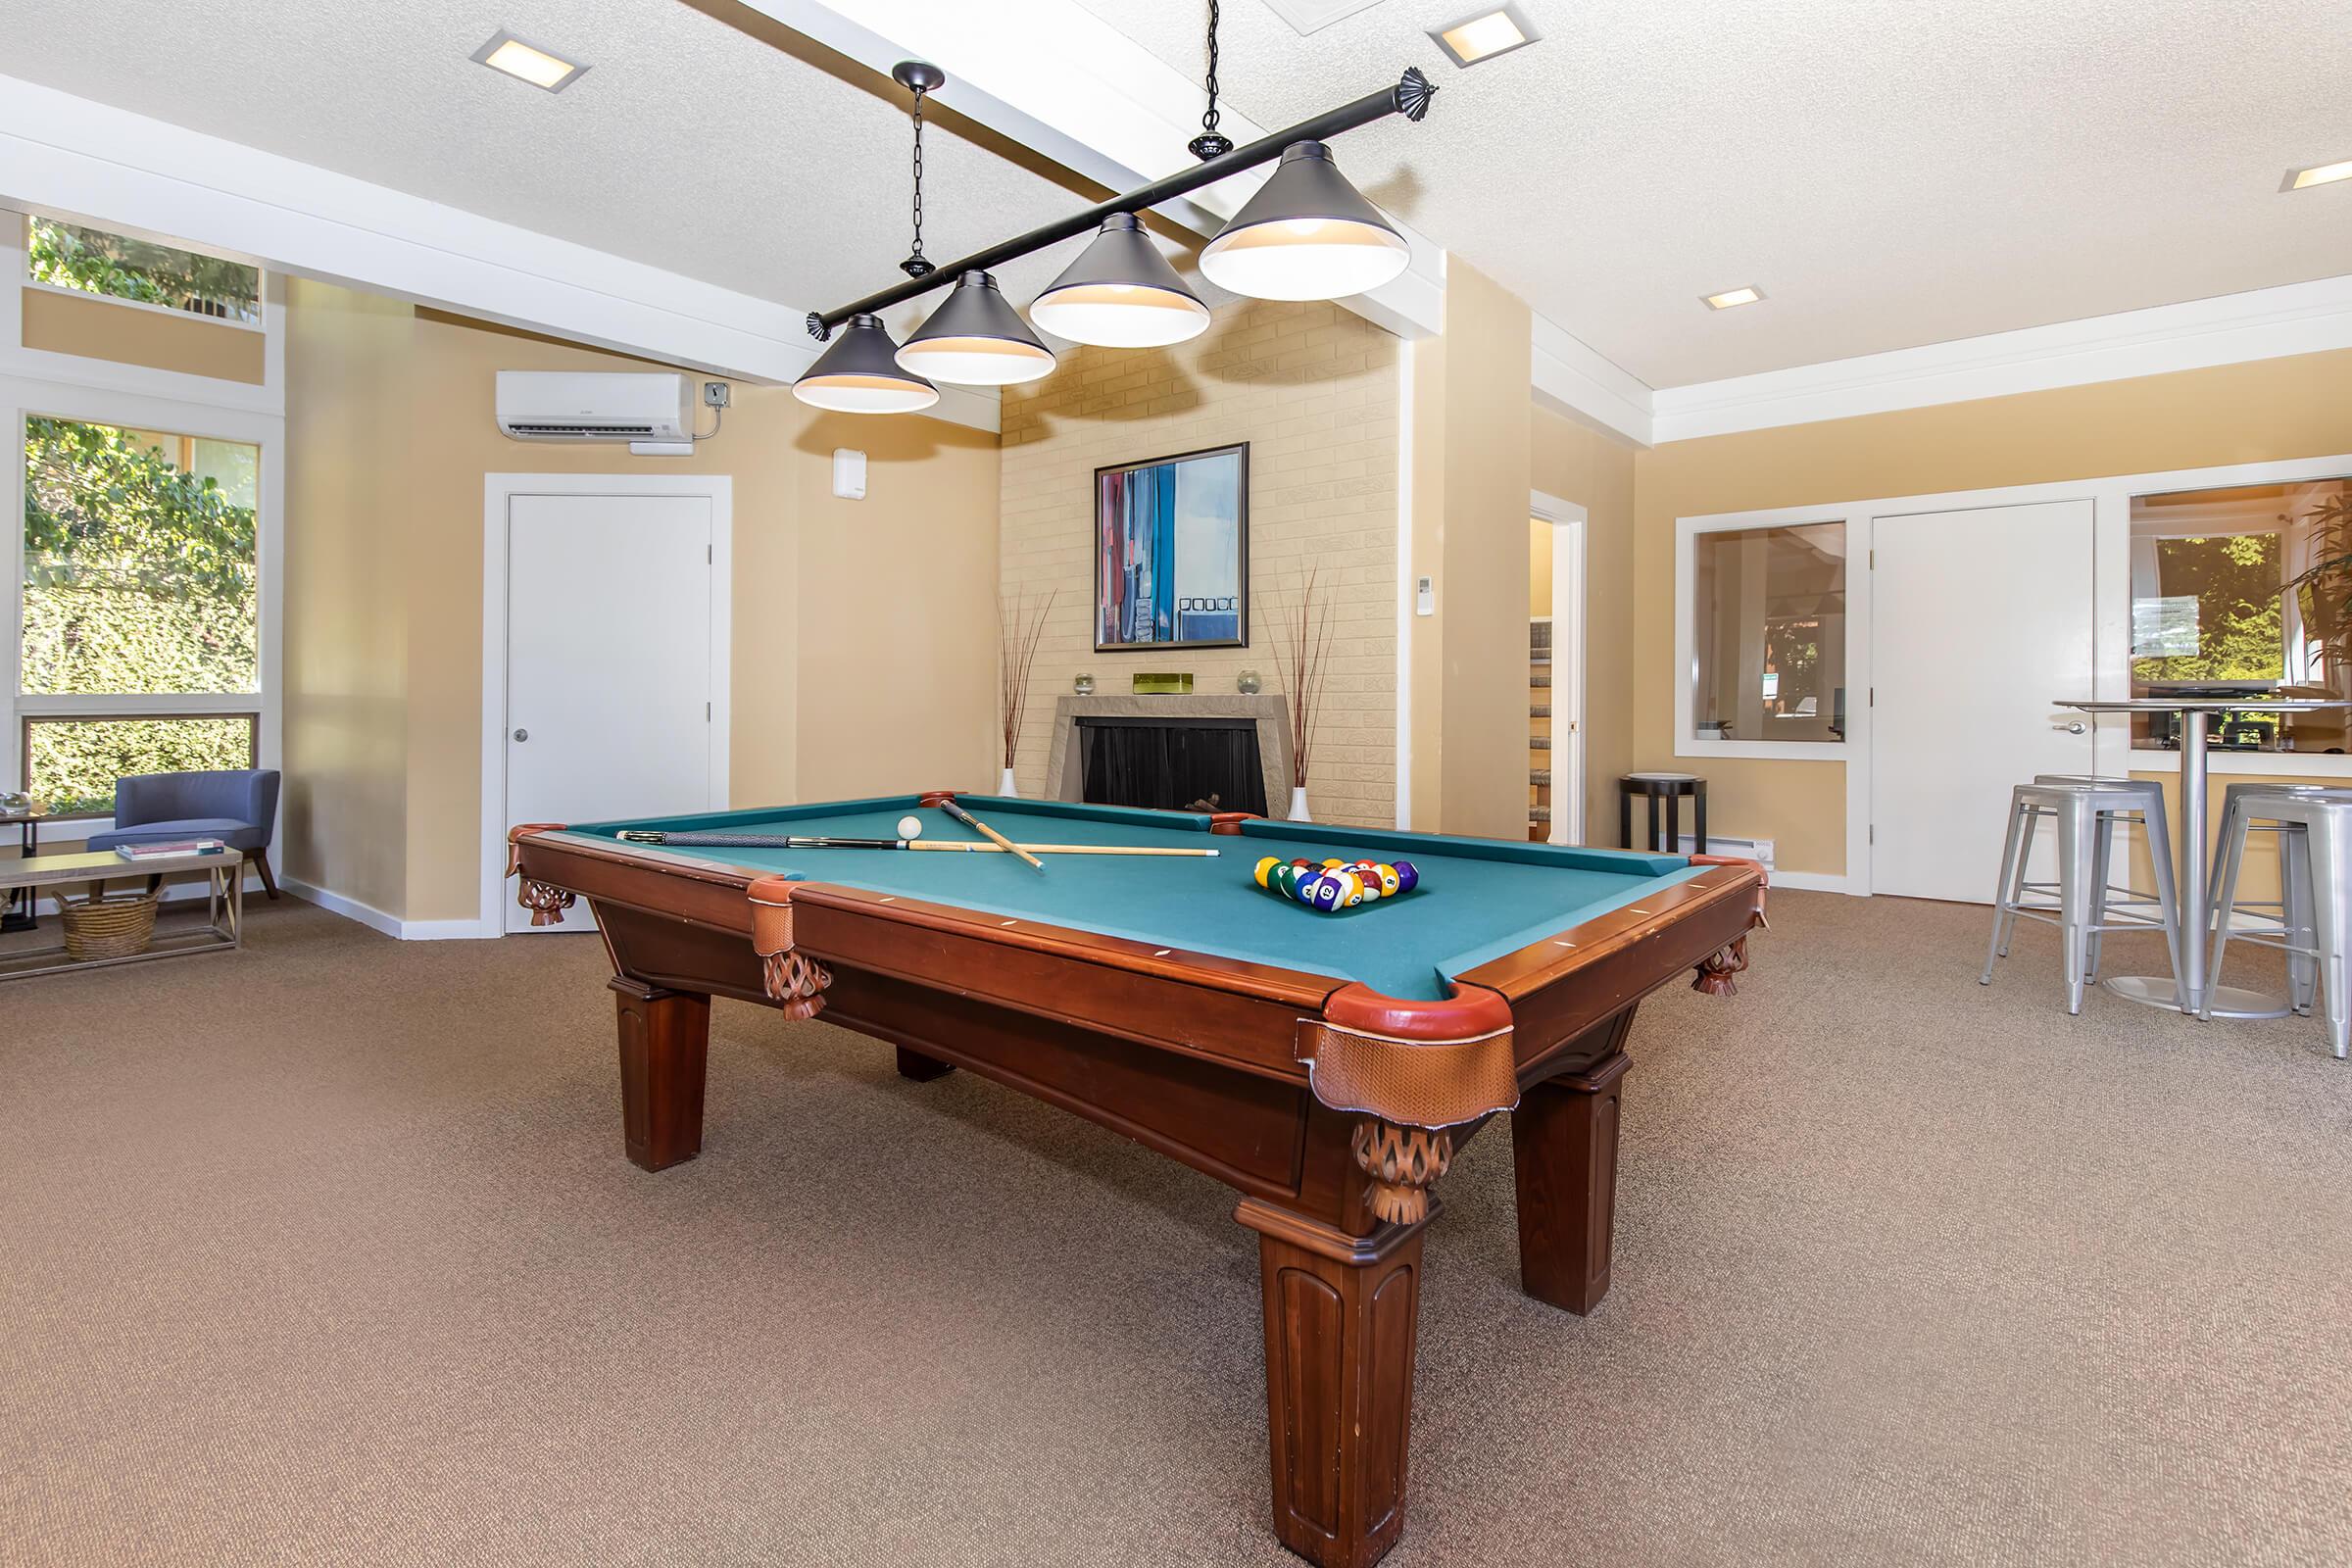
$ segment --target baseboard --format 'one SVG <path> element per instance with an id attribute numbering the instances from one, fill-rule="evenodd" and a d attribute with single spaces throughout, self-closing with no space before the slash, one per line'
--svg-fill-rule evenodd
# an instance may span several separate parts
<path id="1" fill-rule="evenodd" d="M 1827 892 L 1867 897 L 1867 890 L 1855 888 L 1851 878 L 1844 874 L 1817 873 L 1781 869 L 1770 871 L 1770 887 L 1781 889 Z"/>
<path id="2" fill-rule="evenodd" d="M 502 934 L 496 931 L 485 933 L 478 920 L 403 920 L 363 902 L 281 873 L 279 879 L 281 890 L 398 940 L 420 941 L 471 939 Z"/>

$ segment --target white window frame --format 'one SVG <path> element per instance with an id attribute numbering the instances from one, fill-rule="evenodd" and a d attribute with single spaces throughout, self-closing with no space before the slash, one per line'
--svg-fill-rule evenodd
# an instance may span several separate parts
<path id="1" fill-rule="evenodd" d="M 726 810 L 731 800 L 732 555 L 732 476 L 707 473 L 491 473 L 485 475 L 483 524 L 480 872 L 477 917 L 469 930 L 464 921 L 439 922 L 433 935 L 494 939 L 505 936 L 507 831 L 508 631 L 511 502 L 516 497 L 605 495 L 694 497 L 708 499 L 711 509 L 712 608 L 708 629 L 711 669 L 709 772 L 710 783 L 706 809 Z"/>
<path id="2" fill-rule="evenodd" d="M 2094 668 L 2090 698 L 2126 697 L 2131 689 L 2131 522 L 2133 498 L 2173 492 L 2352 477 L 2352 452 L 2316 457 L 2093 477 L 2073 480 L 1678 518 L 1676 541 L 1676 758 L 1746 758 L 1775 760 L 1837 761 L 1845 764 L 1846 829 L 1845 874 L 1775 870 L 1776 884 L 1868 896 L 1871 888 L 1871 557 L 1877 519 L 1927 512 L 1957 511 L 2086 499 L 2093 505 L 2093 574 Z M 1841 520 L 1848 526 L 1847 641 L 1848 725 L 1843 743 L 1709 742 L 1690 735 L 1694 557 L 1690 541 L 1700 532 Z M 2178 774 L 2181 763 L 2178 752 L 2132 749 L 2130 715 L 2085 715 L 2094 726 L 2093 766 L 2101 773 Z M 2303 752 L 2215 754 L 2212 771 L 2242 776 L 2298 776 L 2352 782 L 2352 757 Z"/>
<path id="3" fill-rule="evenodd" d="M 1867 706 L 1867 627 L 1870 610 L 1867 571 L 1868 516 L 1847 506 L 1829 506 L 1678 518 L 1676 541 L 1675 757 L 1681 758 L 1737 758 L 1824 761 L 1848 760 L 1858 752 L 1857 717 Z M 1828 524 L 1841 525 L 1845 539 L 1845 686 L 1848 694 L 1846 734 L 1842 740 L 1793 741 L 1739 738 L 1706 740 L 1694 732 L 1694 688 L 1697 675 L 1695 622 L 1695 542 L 1700 535 L 1719 532 Z"/>
<path id="4" fill-rule="evenodd" d="M 11 612 L 0 631 L 0 786 L 13 791 L 24 774 L 23 728 L 24 718 L 63 713 L 96 717 L 170 716 L 174 713 L 256 713 L 261 727 L 255 766 L 273 769 L 282 766 L 282 609 L 285 522 L 282 280 L 265 271 L 266 384 L 260 386 L 23 348 L 21 290 L 28 286 L 22 222 L 0 223 L 0 427 L 12 440 L 2 495 L 8 503 L 5 592 Z M 255 694 L 23 695 L 24 421 L 32 415 L 249 444 L 259 448 L 256 558 L 259 647 Z M 112 828 L 110 817 L 76 818 L 74 831 L 98 832 Z M 89 295 L 110 305 L 136 304 Z"/>

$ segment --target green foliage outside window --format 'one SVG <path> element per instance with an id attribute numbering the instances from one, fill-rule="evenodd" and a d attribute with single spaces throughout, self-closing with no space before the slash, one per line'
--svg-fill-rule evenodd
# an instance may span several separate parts
<path id="1" fill-rule="evenodd" d="M 258 690 L 258 595 L 255 587 L 257 514 L 210 477 L 187 473 L 131 431 L 35 415 L 26 420 L 22 690 L 29 695 L 250 693 Z M 61 803 L 111 803 L 115 778 L 128 772 L 252 765 L 246 721 L 154 718 L 127 722 L 35 723 L 27 758 L 27 782 L 37 796 Z"/>
<path id="2" fill-rule="evenodd" d="M 2230 536 L 2164 539 L 2157 542 L 2158 579 L 2167 598 L 2193 598 L 2197 604 L 2197 654 L 2139 659 L 2132 663 L 2134 680 L 2144 683 L 2280 681 L 2285 670 L 2281 538 L 2278 533 L 2248 533 Z"/>
<path id="3" fill-rule="evenodd" d="M 167 306 L 199 314 L 258 323 L 260 271 L 253 267 L 99 230 L 37 218 L 31 220 L 28 257 L 32 279 L 89 293 Z"/>

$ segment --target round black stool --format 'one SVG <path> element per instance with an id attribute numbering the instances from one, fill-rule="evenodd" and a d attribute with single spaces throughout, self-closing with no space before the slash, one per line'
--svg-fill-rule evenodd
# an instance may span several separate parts
<path id="1" fill-rule="evenodd" d="M 1642 848 L 1659 853 L 1679 853 L 1681 798 L 1690 797 L 1693 803 L 1694 853 L 1707 854 L 1706 782 L 1697 775 L 1676 772 L 1650 771 L 1626 774 L 1619 779 L 1621 839 L 1624 848 L 1633 850 L 1633 801 L 1638 795 L 1647 799 L 1647 832 Z M 1665 837 L 1660 841 L 1660 801 L 1665 802 Z"/>

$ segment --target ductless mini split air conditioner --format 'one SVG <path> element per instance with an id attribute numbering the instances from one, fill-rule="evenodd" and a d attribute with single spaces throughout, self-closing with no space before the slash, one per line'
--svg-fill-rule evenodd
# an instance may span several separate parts
<path id="1" fill-rule="evenodd" d="M 669 373 L 594 373 L 501 371 L 496 376 L 496 412 L 500 432 L 515 440 L 568 443 L 597 442 L 691 442 L 694 418 L 693 390 L 688 376 Z"/>

